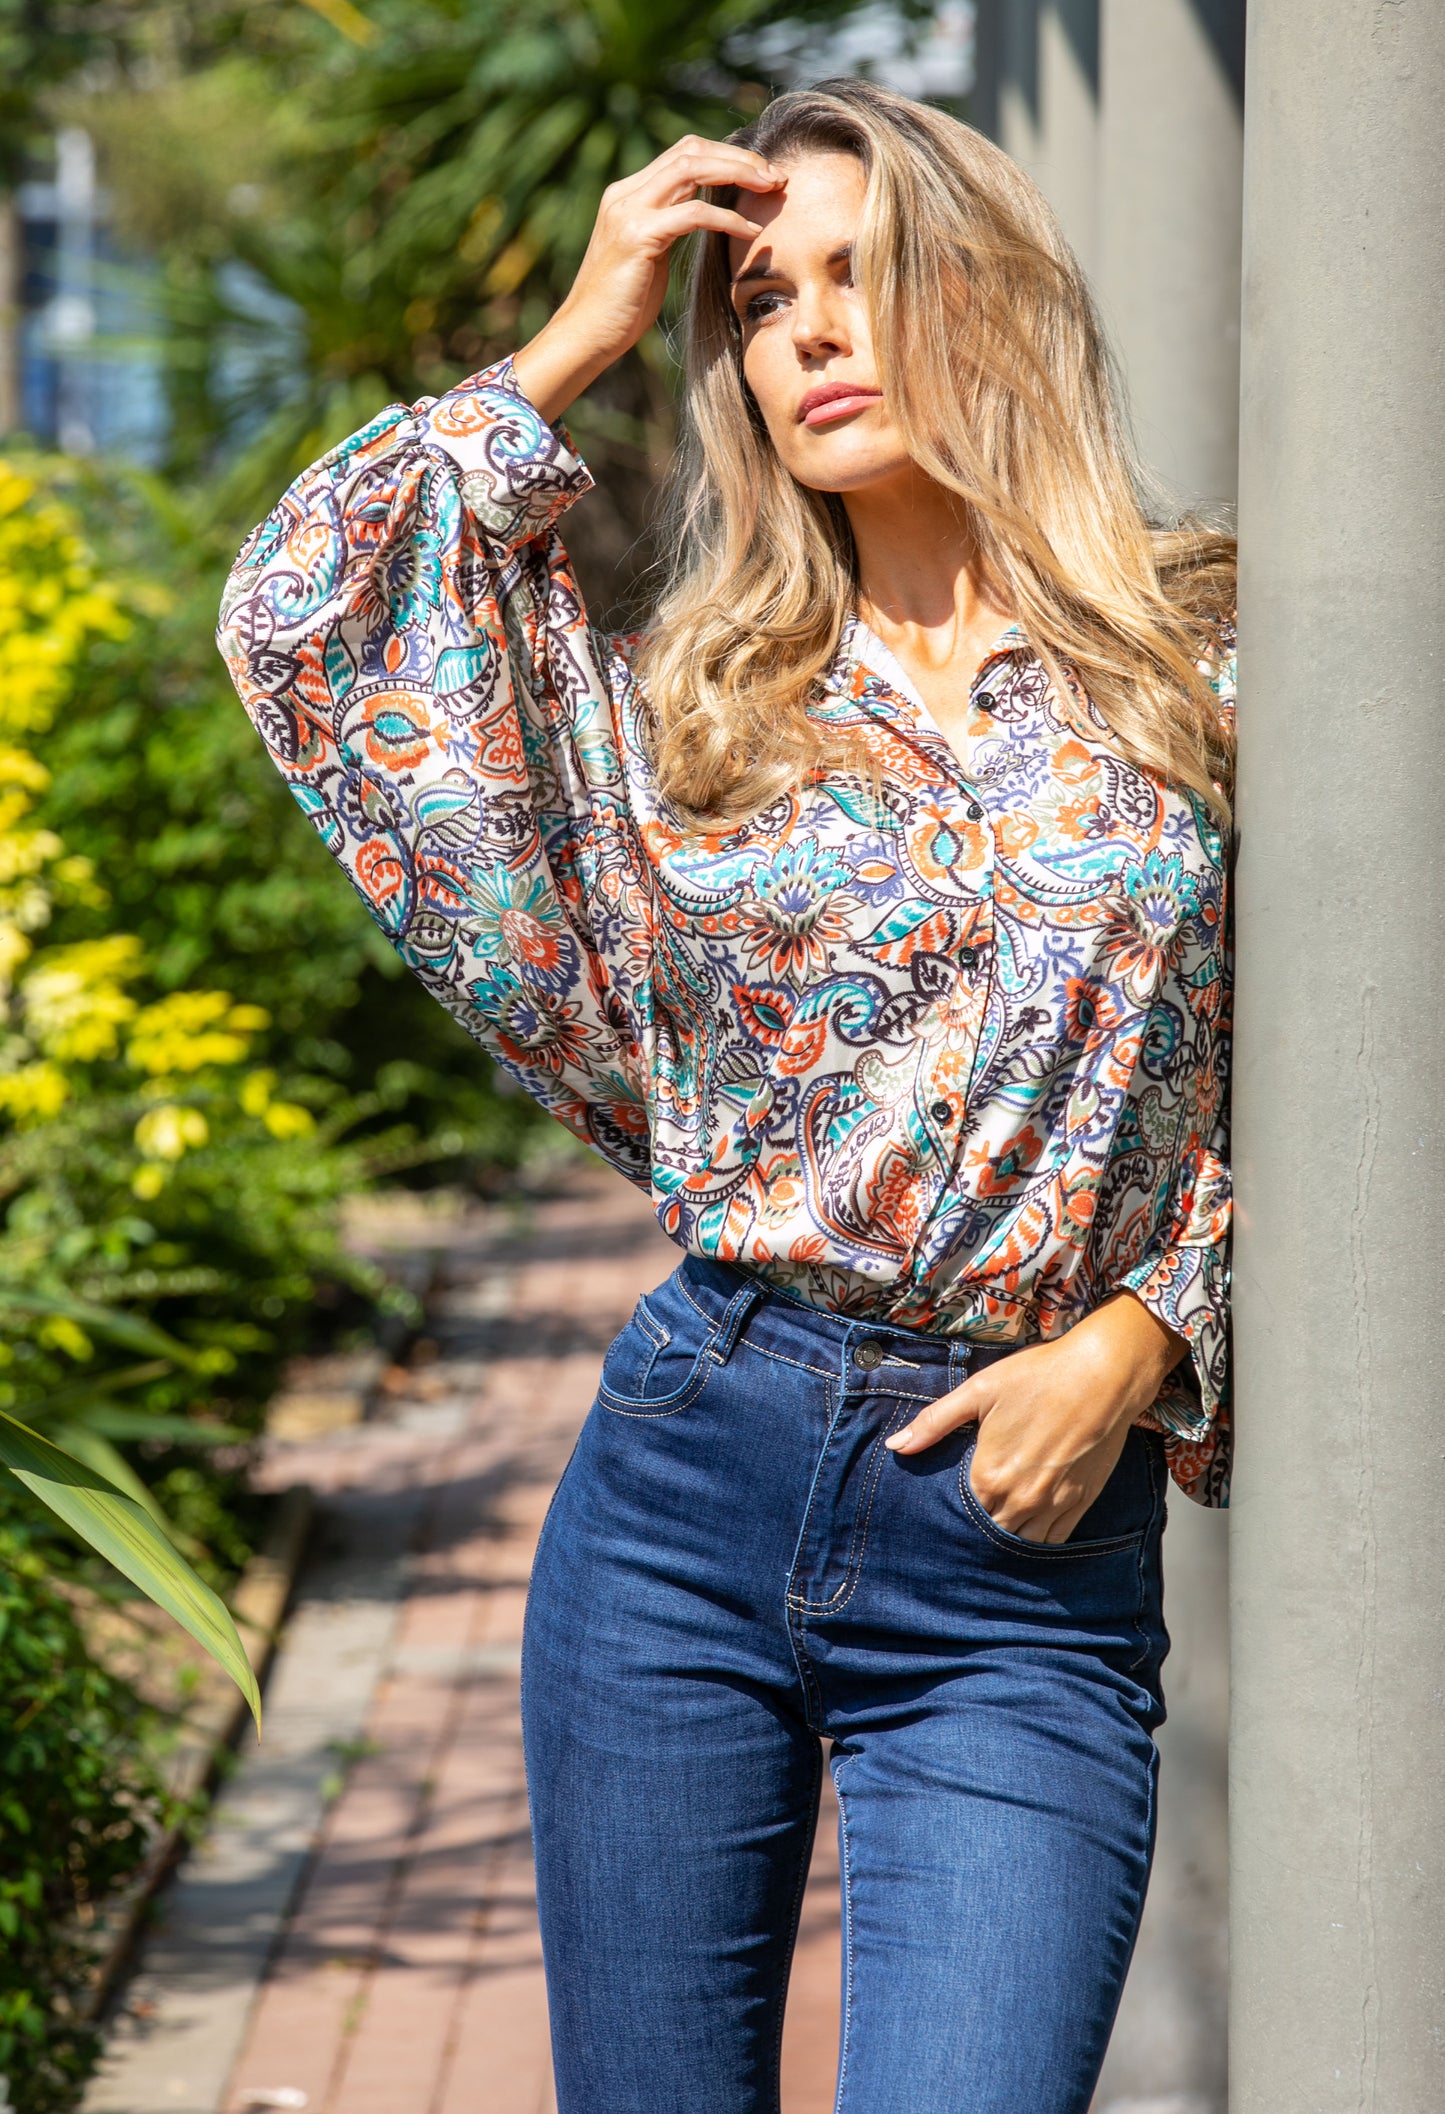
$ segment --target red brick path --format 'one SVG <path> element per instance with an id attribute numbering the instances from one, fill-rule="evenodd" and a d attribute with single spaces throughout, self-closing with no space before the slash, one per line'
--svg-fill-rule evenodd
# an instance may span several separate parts
<path id="1" fill-rule="evenodd" d="M 418 1493 L 421 1528 L 387 1675 L 374 1697 L 364 1753 L 349 1768 L 299 1900 L 254 2011 L 228 2099 L 228 2114 L 247 2114 L 253 2089 L 300 2088 L 309 2114 L 538 2114 L 553 2108 L 518 1725 L 516 1670 L 526 1578 L 546 1502 L 592 1397 L 602 1350 L 643 1290 L 662 1279 L 677 1259 L 640 1197 L 615 1178 L 589 1170 L 518 1222 L 494 1213 L 477 1239 L 454 1245 L 434 1333 L 439 1356 L 397 1386 L 390 1417 L 334 1444 L 289 1448 L 272 1473 L 360 1497 L 404 1489 Z M 829 2114 L 833 2104 L 838 2020 L 838 1892 L 832 1797 L 823 1815 L 792 1981 L 784 2053 L 785 2114 Z"/>

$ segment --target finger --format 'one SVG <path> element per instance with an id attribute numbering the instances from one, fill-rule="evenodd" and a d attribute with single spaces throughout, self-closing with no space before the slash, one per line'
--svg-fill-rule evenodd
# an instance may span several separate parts
<path id="1" fill-rule="evenodd" d="M 680 195 L 685 189 L 705 187 L 737 187 L 759 192 L 773 191 L 785 185 L 785 176 L 761 157 L 745 151 L 712 146 L 677 153 L 676 159 L 665 158 L 643 172 L 644 194 L 656 196 L 660 201 Z"/>
<path id="2" fill-rule="evenodd" d="M 1055 1515 L 1049 1524 L 1043 1538 L 1050 1543 L 1066 1542 L 1089 1508 L 1089 1503 L 1085 1501 Z"/>
<path id="3" fill-rule="evenodd" d="M 884 1440 L 888 1449 L 901 1454 L 912 1454 L 925 1450 L 962 1425 L 979 1421 L 986 1411 L 988 1396 L 972 1380 L 947 1395 L 925 1406 L 908 1426 Z"/>
<path id="4" fill-rule="evenodd" d="M 734 210 L 716 206 L 696 198 L 654 216 L 645 230 L 645 239 L 670 244 L 690 233 L 702 230 L 716 231 L 751 243 L 761 231 L 760 226 Z"/>
<path id="5" fill-rule="evenodd" d="M 731 142 L 711 140 L 698 135 L 686 135 L 649 166 L 655 168 L 668 162 L 706 160 L 710 165 L 728 170 L 727 180 L 750 174 L 775 182 L 784 181 L 782 170 L 758 151 Z"/>

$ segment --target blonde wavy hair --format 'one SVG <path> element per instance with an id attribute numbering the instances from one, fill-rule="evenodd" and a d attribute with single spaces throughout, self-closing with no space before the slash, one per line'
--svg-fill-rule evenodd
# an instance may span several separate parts
<path id="1" fill-rule="evenodd" d="M 1228 819 L 1233 745 L 1200 662 L 1216 657 L 1235 602 L 1235 542 L 1199 521 L 1151 524 L 1117 406 L 1105 341 L 1082 271 L 1036 186 L 998 147 L 951 117 L 866 81 L 838 80 L 782 95 L 733 139 L 780 163 L 814 151 L 847 152 L 863 164 L 867 189 L 851 267 L 870 314 L 881 387 L 912 459 L 964 503 L 997 601 L 1013 614 L 1057 687 L 1076 680 L 1107 723 L 1119 752 Z M 638 659 L 661 790 L 694 823 L 736 823 L 825 770 L 865 761 L 810 713 L 859 590 L 853 542 L 842 500 L 801 486 L 781 465 L 745 381 L 725 236 L 707 235 L 696 248 L 685 323 L 686 381 L 682 443 L 667 484 L 665 548 L 677 554 Z"/>

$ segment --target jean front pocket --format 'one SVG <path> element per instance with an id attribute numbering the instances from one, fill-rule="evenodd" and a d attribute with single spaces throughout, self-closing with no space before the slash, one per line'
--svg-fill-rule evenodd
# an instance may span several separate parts
<path id="1" fill-rule="evenodd" d="M 630 1321 L 607 1350 L 598 1395 L 603 1406 L 617 1414 L 644 1417 L 672 1416 L 696 1399 L 715 1366 L 710 1354 L 718 1326 L 708 1321 L 669 1284 L 640 1299 Z"/>
<path id="2" fill-rule="evenodd" d="M 1162 1498 L 1162 1475 L 1158 1448 L 1144 1432 L 1132 1428 L 1118 1464 L 1100 1494 L 1064 1543 L 1043 1543 L 1013 1533 L 994 1520 L 974 1491 L 970 1471 L 977 1441 L 968 1443 L 958 1470 L 959 1493 L 966 1513 L 973 1526 L 995 1545 L 1013 1554 L 1048 1563 L 1105 1556 L 1136 1549 L 1157 1521 Z"/>

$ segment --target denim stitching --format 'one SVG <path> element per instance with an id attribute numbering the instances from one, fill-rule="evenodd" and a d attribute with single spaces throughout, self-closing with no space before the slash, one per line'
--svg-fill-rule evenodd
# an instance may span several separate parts
<path id="1" fill-rule="evenodd" d="M 666 1325 L 653 1315 L 647 1303 L 647 1296 L 639 1297 L 632 1319 L 659 1349 L 671 1342 L 671 1337 Z"/>
<path id="2" fill-rule="evenodd" d="M 1141 1647 L 1126 1669 L 1132 1675 L 1147 1655 L 1149 1643 L 1144 1626 L 1144 1612 L 1146 1593 L 1145 1565 L 1149 1539 L 1158 1523 L 1161 1496 L 1159 1470 L 1159 1457 L 1155 1447 L 1149 1446 L 1148 1455 L 1152 1503 L 1149 1527 L 1140 1537 L 1138 1564 L 1138 1597 L 1133 1625 Z"/>
<path id="3" fill-rule="evenodd" d="M 831 1380 L 833 1370 L 828 1367 L 819 1367 L 768 1349 L 754 1341 L 749 1341 L 748 1350 L 776 1362 L 783 1363 L 796 1370 L 806 1371 L 822 1379 Z"/>
<path id="4" fill-rule="evenodd" d="M 958 1476 L 960 1497 L 971 1520 L 995 1545 L 1010 1552 L 1049 1561 L 1089 1559 L 1101 1555 L 1122 1553 L 1137 1545 L 1142 1550 L 1147 1527 L 1142 1527 L 1131 1534 L 1090 1541 L 1077 1545 L 1036 1543 L 1012 1536 L 993 1521 L 973 1492 L 967 1474 L 968 1462 L 974 1450 L 971 1446 L 960 1461 Z"/>
<path id="5" fill-rule="evenodd" d="M 807 1613 L 834 1613 L 845 1607 L 860 1583 L 873 1506 L 887 1457 L 883 1441 L 910 1411 L 913 1398 L 903 1397 L 888 1423 L 875 1439 L 865 1485 L 865 1506 L 862 1510 L 861 1521 L 855 1520 L 843 1582 L 827 1600 L 816 1602 L 794 1600 L 790 1594 L 790 1604 Z"/>
<path id="6" fill-rule="evenodd" d="M 842 1926 L 844 1977 L 838 2077 L 834 2114 L 843 2114 L 844 2098 L 850 2052 L 854 1985 L 853 1911 L 851 1841 L 846 1803 L 841 1780 L 844 1771 L 855 1756 L 846 1756 L 832 1771 L 840 1819 L 841 1871 L 843 1911 Z"/>
<path id="7" fill-rule="evenodd" d="M 668 1282 L 685 1298 L 702 1320 L 714 1327 L 713 1317 L 706 1312 L 688 1291 L 679 1270 Z"/>
<path id="8" fill-rule="evenodd" d="M 810 1523 L 813 1516 L 819 1484 L 825 1464 L 832 1449 L 837 1415 L 841 1413 L 841 1404 L 835 1409 L 832 1398 L 832 1385 L 830 1381 L 827 1388 L 828 1402 L 828 1423 L 824 1446 L 815 1469 L 797 1544 L 798 1551 L 805 1551 Z M 786 1596 L 789 1607 L 806 1608 L 809 1604 L 789 1591 Z M 798 1560 L 795 1555 L 794 1572 Z"/>
<path id="9" fill-rule="evenodd" d="M 777 2017 L 772 2058 L 772 2103 L 776 2114 L 780 2106 L 781 2084 L 781 2052 L 784 2029 L 786 1993 L 796 1947 L 801 1911 L 817 1829 L 822 1768 L 821 1743 L 815 1746 L 812 1791 L 812 1814 L 806 1842 L 798 1862 L 780 1985 L 782 1993 L 777 2006 Z"/>
<path id="10" fill-rule="evenodd" d="M 607 1386 L 605 1376 L 599 1376 L 598 1399 L 611 1414 L 644 1419 L 671 1417 L 690 1405 L 699 1396 L 717 1367 L 708 1357 L 721 1323 L 711 1326 L 709 1335 L 700 1347 L 691 1373 L 673 1395 L 659 1398 L 655 1405 L 650 1405 L 642 1398 L 620 1395 Z"/>
<path id="11" fill-rule="evenodd" d="M 603 1384 L 599 1383 L 598 1399 L 611 1414 L 645 1420 L 670 1417 L 691 1405 L 703 1391 L 716 1368 L 708 1367 L 700 1370 L 704 1354 L 700 1351 L 697 1365 L 688 1380 L 674 1396 L 660 1399 L 664 1405 L 653 1408 L 623 1405 L 633 1402 L 634 1398 L 617 1396 Z"/>

